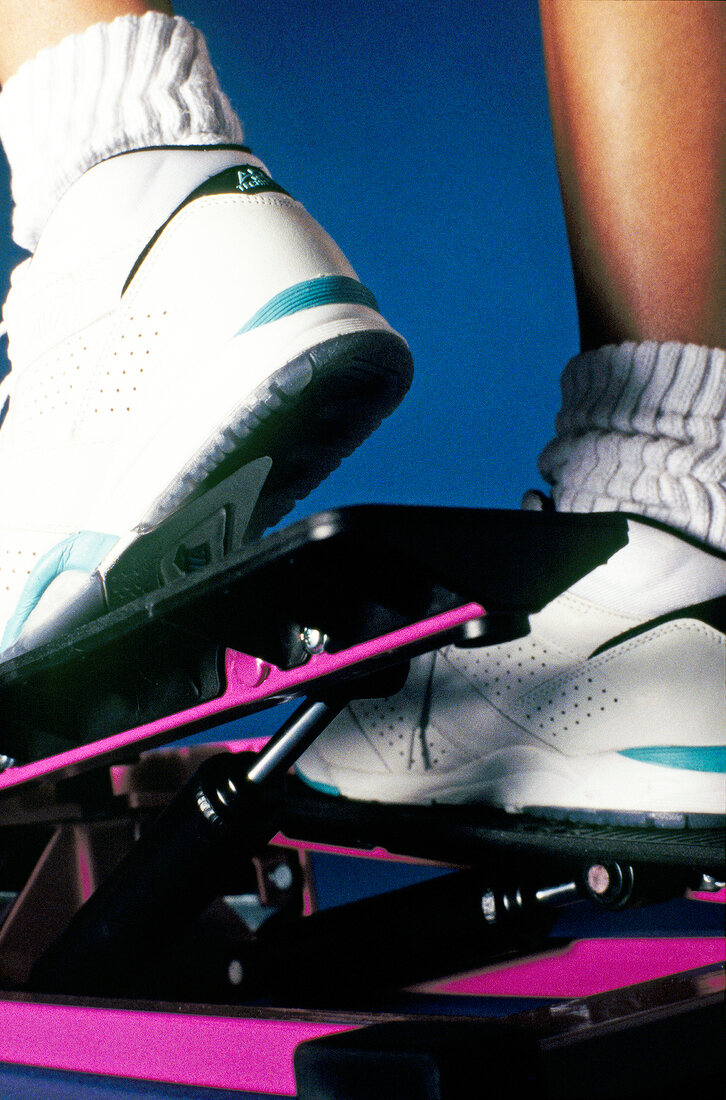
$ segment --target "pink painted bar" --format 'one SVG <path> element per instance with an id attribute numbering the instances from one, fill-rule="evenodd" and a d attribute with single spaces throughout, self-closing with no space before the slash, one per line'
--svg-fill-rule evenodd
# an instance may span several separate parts
<path id="1" fill-rule="evenodd" d="M 455 867 L 460 865 L 455 863 L 447 863 L 440 859 L 433 860 L 390 852 L 382 847 L 376 847 L 369 849 L 356 849 L 348 848 L 305 840 L 301 841 L 289 838 L 280 833 L 275 836 L 271 843 L 279 847 L 283 847 L 330 855 L 350 857 L 359 859 L 437 867 Z"/>
<path id="2" fill-rule="evenodd" d="M 223 695 L 209 702 L 141 726 L 42 760 L 8 769 L 0 775 L 0 790 L 93 766 L 112 762 L 113 757 L 132 747 L 142 750 L 171 740 L 183 734 L 185 726 L 198 722 L 212 727 L 216 720 L 224 721 L 226 712 L 244 713 L 300 694 L 303 685 L 360 663 L 381 657 L 402 647 L 441 635 L 462 624 L 486 614 L 479 604 L 468 604 L 334 654 L 323 653 L 313 656 L 300 668 L 285 671 L 254 657 L 231 650 L 226 653 L 226 689 Z"/>
<path id="3" fill-rule="evenodd" d="M 296 1095 L 292 1058 L 296 1045 L 307 1040 L 351 1029 L 351 1025 L 275 1019 L 250 1019 L 241 1017 L 40 1004 L 5 1001 L 0 1009 L 0 1062 L 109 1076 L 289 1096 Z"/>
<path id="4" fill-rule="evenodd" d="M 719 892 L 709 892 L 689 891 L 688 896 L 693 900 L 701 901 L 724 904 L 726 903 L 726 888 L 722 888 Z"/>
<path id="5" fill-rule="evenodd" d="M 473 996 L 538 997 L 557 999 L 582 997 L 705 966 L 724 962 L 725 942 L 723 937 L 591 939 L 577 941 L 563 950 L 489 969 L 415 987 L 417 991 Z"/>
<path id="6" fill-rule="evenodd" d="M 263 1019 L 221 1014 L 44 1004 L 7 1000 L 0 1003 L 0 1062 L 116 1077 L 288 1096 L 296 1095 L 292 1059 L 296 1046 L 303 1041 L 354 1029 L 359 1023 L 268 1018 Z M 415 987 L 417 991 L 454 995 L 539 997 L 553 1000 L 578 998 L 723 961 L 723 939 L 717 938 L 683 940 L 581 940 L 563 952 L 546 954 L 537 959 Z M 711 975 L 714 991 L 723 991 L 724 976 L 722 972 Z"/>

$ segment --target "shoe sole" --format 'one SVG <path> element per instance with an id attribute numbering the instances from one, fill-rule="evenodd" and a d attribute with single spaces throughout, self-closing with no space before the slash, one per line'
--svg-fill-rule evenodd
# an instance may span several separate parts
<path id="1" fill-rule="evenodd" d="M 336 336 L 309 349 L 272 373 L 250 393 L 222 428 L 192 457 L 158 503 L 137 528 L 139 534 L 105 570 L 102 562 L 99 571 L 105 575 L 109 605 L 115 608 L 149 590 L 152 573 L 155 587 L 166 579 L 156 566 L 179 546 L 179 528 L 188 536 L 190 523 L 179 514 L 192 510 L 195 527 L 203 523 L 207 506 L 210 520 L 224 504 L 248 515 L 243 531 L 237 530 L 231 539 L 225 534 L 223 555 L 259 538 L 268 528 L 273 527 L 350 455 L 400 403 L 409 388 L 413 372 L 412 358 L 405 340 L 390 330 L 374 330 Z M 249 514 L 250 480 L 236 473 L 253 469 L 264 459 L 269 461 L 263 485 L 252 488 L 257 498 Z M 219 489 L 226 483 L 229 500 L 221 500 Z M 199 553 L 199 565 L 208 564 L 209 556 Z M 220 558 L 219 548 L 211 550 L 214 558 Z"/>
<path id="2" fill-rule="evenodd" d="M 597 810 L 573 807 L 537 806 L 523 807 L 521 812 L 529 817 L 580 824 L 666 829 L 701 829 L 722 828 L 726 823 L 725 815 L 664 811 L 643 811 Z"/>
<path id="3" fill-rule="evenodd" d="M 520 816 L 541 820 L 590 825 L 634 827 L 648 829 L 681 830 L 720 829 L 726 827 L 726 815 L 687 812 L 635 810 L 616 810 L 553 806 L 526 806 L 519 808 L 507 807 L 498 802 L 473 795 L 466 797 L 457 792 L 456 797 L 441 796 L 376 800 L 344 793 L 331 784 L 326 784 L 308 779 L 300 769 L 296 769 L 296 776 L 309 787 L 327 795 L 341 798 L 347 801 L 365 803 L 378 801 L 382 804 L 403 805 L 487 805 L 505 812 L 513 817 Z"/>
<path id="4" fill-rule="evenodd" d="M 421 805 L 446 804 L 490 806 L 510 814 L 570 823 L 669 829 L 706 829 L 726 826 L 726 812 L 720 810 L 726 799 L 722 774 L 664 769 L 657 774 L 651 767 L 622 759 L 618 753 L 607 753 L 590 766 L 591 776 L 584 775 L 589 765 L 582 761 L 559 762 L 558 770 L 527 770 L 523 760 L 511 760 L 507 768 L 492 767 L 488 777 L 486 764 L 471 765 L 456 775 L 406 777 L 380 774 L 366 775 L 326 765 L 314 743 L 295 769 L 299 778 L 313 789 L 355 801 Z M 639 790 L 641 798 L 648 787 L 656 790 L 651 807 L 634 805 Z M 608 784 L 601 783 L 598 774 L 611 767 L 613 773 Z M 579 787 L 583 803 L 576 802 Z"/>
<path id="5" fill-rule="evenodd" d="M 406 341 L 390 329 L 372 329 L 341 334 L 314 345 L 265 377 L 188 461 L 135 528 L 140 533 L 157 530 L 163 540 L 162 529 L 182 508 L 208 495 L 210 491 L 245 466 L 265 458 L 273 461 L 244 533 L 244 542 L 255 541 L 282 519 L 368 438 L 406 395 L 415 368 Z"/>
<path id="6" fill-rule="evenodd" d="M 130 502 L 139 497 L 146 469 L 168 468 L 168 480 L 133 519 L 129 513 L 127 532 L 131 535 L 155 529 L 183 505 L 202 494 L 243 465 L 265 455 L 273 459 L 274 472 L 268 480 L 247 538 L 256 538 L 290 511 L 294 504 L 314 488 L 396 408 L 409 388 L 412 376 L 412 360 L 406 341 L 385 325 L 363 325 L 356 319 L 318 323 L 316 332 L 297 332 L 301 348 L 274 362 L 281 350 L 272 344 L 252 346 L 234 340 L 218 361 L 208 364 L 206 389 L 193 404 L 171 393 L 166 421 L 131 464 L 119 470 L 116 483 L 109 482 L 109 492 Z M 248 369 L 246 364 L 257 365 L 259 378 L 238 403 L 240 376 Z M 111 518 L 96 517 L 93 530 L 119 530 Z M 210 424 L 206 434 L 195 438 L 199 424 Z"/>
<path id="7" fill-rule="evenodd" d="M 261 457 L 272 458 L 272 467 L 249 523 L 245 540 L 251 541 L 276 524 L 350 455 L 400 403 L 412 382 L 413 362 L 406 343 L 394 332 L 374 331 L 337 336 L 307 351 L 274 373 L 266 382 L 255 390 L 233 424 L 225 428 L 216 442 L 212 467 L 199 491 L 205 492 L 238 468 Z"/>
<path id="8" fill-rule="evenodd" d="M 410 386 L 413 373 L 412 356 L 404 339 L 388 328 L 364 328 L 324 339 L 269 373 L 226 418 L 226 422 L 208 437 L 131 532 L 103 560 L 69 601 L 57 593 L 64 574 L 50 584 L 17 641 L 3 653 L 3 660 L 54 639 L 74 627 L 126 603 L 172 580 L 218 561 L 278 523 L 364 441 L 399 404 Z"/>

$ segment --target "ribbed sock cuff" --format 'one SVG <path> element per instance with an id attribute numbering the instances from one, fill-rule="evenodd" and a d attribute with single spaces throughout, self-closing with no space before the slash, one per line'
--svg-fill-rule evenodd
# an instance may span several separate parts
<path id="1" fill-rule="evenodd" d="M 624 511 L 651 517 L 726 551 L 726 353 L 722 350 L 682 344 L 646 342 L 609 346 L 577 356 L 567 366 L 562 377 L 562 407 L 556 421 L 556 436 L 540 456 L 540 472 L 551 485 L 556 508 L 563 512 Z"/>
<path id="2" fill-rule="evenodd" d="M 242 126 L 220 87 L 208 54 L 204 36 L 184 19 L 150 11 L 142 16 L 123 16 L 110 23 L 99 23 L 39 53 L 6 82 L 0 94 L 0 137 L 11 168 L 13 202 L 13 237 L 20 246 L 33 251 L 45 223 L 62 195 L 86 170 L 116 154 L 150 147 L 239 144 L 243 141 Z"/>

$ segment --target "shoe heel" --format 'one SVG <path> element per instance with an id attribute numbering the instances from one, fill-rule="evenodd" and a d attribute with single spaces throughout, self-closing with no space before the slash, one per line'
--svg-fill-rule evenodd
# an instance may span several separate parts
<path id="1" fill-rule="evenodd" d="M 108 610 L 115 609 L 147 593 L 221 561 L 232 551 L 240 548 L 259 497 L 272 465 L 271 458 L 262 457 L 240 468 L 213 487 L 183 506 L 153 529 L 143 533 L 126 548 L 104 573 L 104 580 Z"/>

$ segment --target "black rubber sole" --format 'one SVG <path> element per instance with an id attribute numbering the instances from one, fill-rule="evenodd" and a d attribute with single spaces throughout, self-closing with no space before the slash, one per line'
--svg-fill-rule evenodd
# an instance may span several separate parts
<path id="1" fill-rule="evenodd" d="M 394 332 L 368 331 L 334 338 L 314 347 L 281 368 L 251 395 L 235 414 L 234 423 L 224 429 L 214 442 L 209 461 L 210 471 L 194 495 L 200 495 L 230 475 L 233 471 L 261 457 L 270 457 L 273 464 L 247 529 L 246 541 L 255 539 L 278 522 L 352 453 L 401 402 L 411 383 L 413 372 L 412 356 L 404 340 Z"/>
<path id="2" fill-rule="evenodd" d="M 649 811 L 596 810 L 589 809 L 540 806 L 523 808 L 523 814 L 541 819 L 582 824 L 623 826 L 633 828 L 678 829 L 676 830 L 726 828 L 726 816 L 722 815 L 684 812 Z"/>

